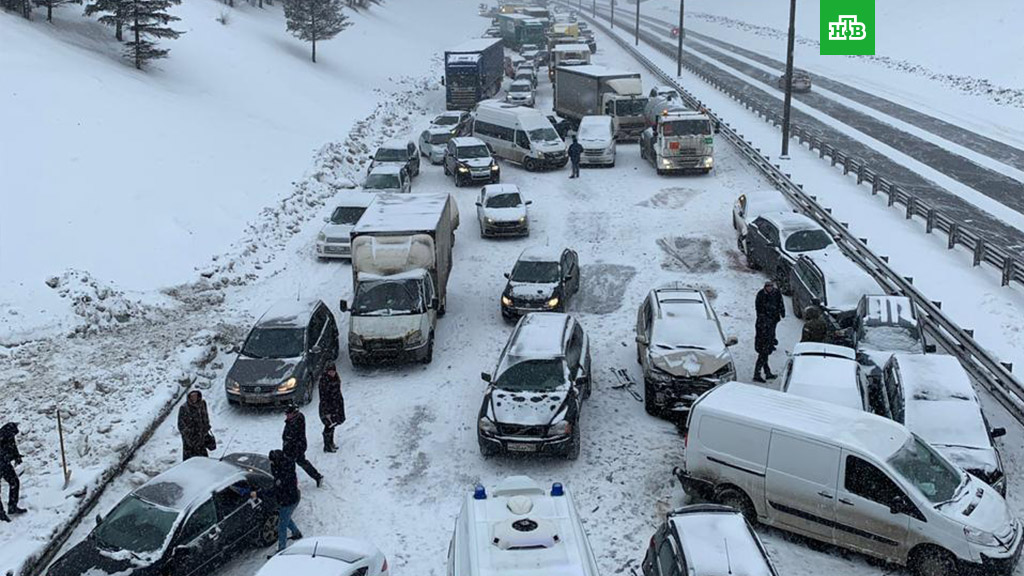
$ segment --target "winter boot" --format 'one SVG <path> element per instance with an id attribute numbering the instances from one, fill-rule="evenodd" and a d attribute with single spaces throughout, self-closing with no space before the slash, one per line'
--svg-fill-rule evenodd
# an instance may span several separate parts
<path id="1" fill-rule="evenodd" d="M 320 488 L 322 485 L 324 479 L 325 478 L 321 475 L 317 477 L 316 476 L 315 481 L 317 488 Z"/>
<path id="2" fill-rule="evenodd" d="M 11 520 L 5 512 L 1 509 L 0 510 L 0 522 L 11 522 Z"/>
<path id="3" fill-rule="evenodd" d="M 770 372 L 770 370 L 766 370 L 765 378 L 768 380 L 773 380 L 777 378 L 777 375 Z"/>
<path id="4" fill-rule="evenodd" d="M 15 504 L 8 505 L 8 513 L 13 516 L 14 515 L 18 515 L 23 514 L 27 512 L 27 510 L 19 507 Z"/>
<path id="5" fill-rule="evenodd" d="M 752 382 L 761 383 L 765 383 L 765 379 L 759 374 L 761 373 L 755 373 L 752 379 L 754 381 Z"/>
<path id="6" fill-rule="evenodd" d="M 295 531 L 297 532 L 292 532 L 292 533 L 289 539 L 295 541 L 295 540 L 299 540 L 303 538 L 303 536 L 301 532 Z"/>

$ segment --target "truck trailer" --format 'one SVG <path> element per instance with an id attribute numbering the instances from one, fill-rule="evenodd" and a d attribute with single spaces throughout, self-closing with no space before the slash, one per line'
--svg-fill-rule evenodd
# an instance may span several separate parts
<path id="1" fill-rule="evenodd" d="M 498 19 L 502 39 L 508 48 L 518 51 L 523 44 L 541 44 L 545 42 L 547 25 L 546 21 L 522 14 L 499 14 Z"/>
<path id="2" fill-rule="evenodd" d="M 554 110 L 557 114 L 576 123 L 586 115 L 606 115 L 612 117 L 616 136 L 619 140 L 636 140 L 645 127 L 644 113 L 648 99 L 643 95 L 640 73 L 615 70 L 595 65 L 561 66 L 555 68 Z"/>
<path id="3" fill-rule="evenodd" d="M 432 361 L 434 334 L 437 318 L 445 314 L 448 278 L 452 267 L 452 249 L 459 220 L 457 205 L 448 193 L 433 194 L 379 194 L 351 232 L 353 287 L 352 302 L 340 301 L 340 310 L 350 313 L 348 337 L 350 359 L 355 366 L 373 361 L 403 361 L 416 360 L 427 363 Z"/>
<path id="4" fill-rule="evenodd" d="M 445 52 L 446 109 L 451 110 L 471 110 L 479 101 L 491 98 L 500 91 L 504 68 L 504 53 L 501 39 L 482 38 L 470 40 Z"/>

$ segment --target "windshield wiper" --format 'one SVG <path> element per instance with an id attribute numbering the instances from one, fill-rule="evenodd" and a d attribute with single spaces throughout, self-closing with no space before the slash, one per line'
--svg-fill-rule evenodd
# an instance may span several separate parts
<path id="1" fill-rule="evenodd" d="M 960 483 L 951 498 L 947 500 L 934 504 L 937 509 L 942 507 L 953 502 L 958 501 L 961 497 L 962 493 L 966 487 L 968 482 L 968 478 L 965 474 Z"/>

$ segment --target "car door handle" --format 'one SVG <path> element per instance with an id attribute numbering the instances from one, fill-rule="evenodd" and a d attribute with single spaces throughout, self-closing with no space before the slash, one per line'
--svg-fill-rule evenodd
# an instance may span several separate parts
<path id="1" fill-rule="evenodd" d="M 834 498 L 831 494 L 826 491 L 819 491 L 817 494 L 822 497 L 830 499 Z"/>
<path id="2" fill-rule="evenodd" d="M 850 506 L 854 505 L 852 501 L 848 499 L 844 498 L 839 498 L 838 501 L 842 504 Z"/>

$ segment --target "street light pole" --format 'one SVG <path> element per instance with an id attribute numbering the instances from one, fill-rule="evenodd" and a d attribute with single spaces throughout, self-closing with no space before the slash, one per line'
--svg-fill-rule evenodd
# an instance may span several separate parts
<path id="1" fill-rule="evenodd" d="M 615 0 L 611 0 L 610 21 L 610 26 L 613 31 L 614 28 L 614 18 L 615 4 Z"/>
<path id="2" fill-rule="evenodd" d="M 597 0 L 593 0 L 592 13 L 592 17 L 596 19 L 597 15 L 596 14 L 596 8 Z"/>
<path id="3" fill-rule="evenodd" d="M 638 46 L 639 44 L 639 39 L 640 17 L 640 0 L 636 0 L 636 12 L 635 35 L 635 45 Z"/>
<path id="4" fill-rule="evenodd" d="M 788 159 L 792 93 L 792 83 L 794 52 L 795 30 L 795 20 L 796 0 L 790 0 L 790 10 L 786 68 L 784 81 L 785 83 L 785 92 L 783 118 L 781 155 L 780 158 Z"/>
<path id="5" fill-rule="evenodd" d="M 678 37 L 677 58 L 677 77 L 681 77 L 683 47 L 684 25 L 684 6 L 685 0 L 680 0 L 679 15 Z"/>

